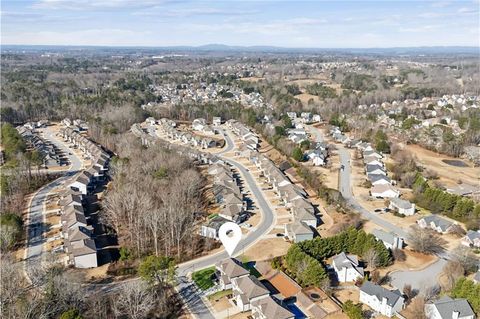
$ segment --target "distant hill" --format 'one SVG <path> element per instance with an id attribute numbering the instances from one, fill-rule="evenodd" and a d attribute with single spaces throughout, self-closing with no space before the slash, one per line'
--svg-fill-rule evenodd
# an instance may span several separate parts
<path id="1" fill-rule="evenodd" d="M 383 55 L 433 55 L 452 54 L 480 56 L 480 47 L 458 46 L 409 47 L 375 48 L 291 48 L 271 46 L 233 46 L 221 44 L 208 44 L 199 46 L 169 46 L 149 47 L 133 46 L 129 47 L 111 46 L 64 46 L 42 45 L 1 45 L 1 52 L 28 52 L 77 51 L 102 51 L 106 53 L 119 52 L 125 52 L 126 54 L 137 53 L 145 53 L 143 54 L 166 52 L 222 52 L 237 53 L 246 52 L 253 53 L 257 52 L 268 53 L 307 53 L 314 54 L 329 53 Z"/>

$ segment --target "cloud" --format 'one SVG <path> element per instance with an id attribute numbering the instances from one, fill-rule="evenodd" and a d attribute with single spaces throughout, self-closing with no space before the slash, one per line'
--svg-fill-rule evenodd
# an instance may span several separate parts
<path id="1" fill-rule="evenodd" d="M 407 32 L 418 33 L 431 31 L 439 28 L 441 26 L 437 25 L 420 25 L 422 26 L 410 27 L 403 27 L 399 28 L 399 31 L 402 32 Z"/>
<path id="2" fill-rule="evenodd" d="M 36 9 L 57 9 L 80 10 L 103 9 L 135 8 L 154 6 L 159 4 L 159 1 L 151 0 L 39 0 L 31 6 Z"/>

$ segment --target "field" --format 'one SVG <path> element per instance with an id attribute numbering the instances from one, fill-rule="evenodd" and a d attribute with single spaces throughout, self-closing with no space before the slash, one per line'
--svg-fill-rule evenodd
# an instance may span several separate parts
<path id="1" fill-rule="evenodd" d="M 214 283 L 212 279 L 215 272 L 215 267 L 208 267 L 210 268 L 203 269 L 192 273 L 192 278 L 196 285 L 202 290 L 206 290 L 214 286 Z"/>

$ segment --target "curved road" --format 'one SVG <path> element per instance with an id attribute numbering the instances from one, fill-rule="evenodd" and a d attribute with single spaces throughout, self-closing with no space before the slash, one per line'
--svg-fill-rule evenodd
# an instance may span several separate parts
<path id="1" fill-rule="evenodd" d="M 197 290 L 195 285 L 187 280 L 186 275 L 191 272 L 212 266 L 217 262 L 230 256 L 224 251 L 189 261 L 178 266 L 179 284 L 177 288 L 187 307 L 194 316 L 204 319 L 213 319 L 214 317 L 207 305 L 203 301 L 201 297 L 201 292 Z M 233 255 L 237 256 L 246 249 L 254 244 L 273 227 L 275 216 L 273 210 L 263 195 L 251 173 L 241 164 L 235 160 L 220 156 L 226 162 L 233 166 L 239 171 L 255 198 L 255 200 L 262 213 L 262 219 L 260 224 L 251 232 L 241 240 Z M 222 130 L 220 130 L 225 139 L 227 146 L 219 155 L 233 150 L 234 144 L 231 138 Z"/>
<path id="2" fill-rule="evenodd" d="M 65 182 L 69 178 L 82 168 L 82 163 L 78 157 L 62 142 L 58 140 L 54 133 L 47 129 L 44 132 L 44 138 L 50 141 L 67 155 L 71 164 L 67 170 L 65 175 L 39 189 L 33 196 L 29 204 L 27 215 L 27 247 L 25 251 L 25 270 L 28 277 L 30 278 L 30 274 L 32 270 L 38 262 L 41 262 L 41 258 L 43 251 L 43 246 L 45 242 L 44 234 L 48 231 L 49 226 L 45 224 L 46 204 L 48 194 Z"/>

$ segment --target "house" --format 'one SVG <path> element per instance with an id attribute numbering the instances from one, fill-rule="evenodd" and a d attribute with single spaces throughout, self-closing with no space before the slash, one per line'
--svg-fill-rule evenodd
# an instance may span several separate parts
<path id="1" fill-rule="evenodd" d="M 391 232 L 386 232 L 382 230 L 378 229 L 373 229 L 372 233 L 377 239 L 378 240 L 382 241 L 386 248 L 393 250 L 394 249 L 402 249 L 403 247 L 403 238 L 398 237 L 395 233 Z"/>
<path id="2" fill-rule="evenodd" d="M 296 112 L 287 112 L 287 116 L 292 120 L 296 119 L 297 117 L 297 116 Z"/>
<path id="3" fill-rule="evenodd" d="M 469 230 L 468 232 L 467 230 L 466 236 L 463 237 L 461 241 L 462 244 L 469 247 L 475 247 L 480 248 L 480 230 L 475 231 L 471 230 Z"/>
<path id="4" fill-rule="evenodd" d="M 353 255 L 347 255 L 343 252 L 332 258 L 332 265 L 335 272 L 337 276 L 339 282 L 353 282 L 357 280 L 358 277 L 363 278 L 364 274 L 363 267 L 359 266 L 359 263 L 357 257 Z"/>
<path id="5" fill-rule="evenodd" d="M 217 273 L 217 277 L 219 281 L 219 284 L 222 290 L 232 289 L 232 285 L 231 281 L 240 278 L 250 276 L 250 271 L 244 268 L 239 261 L 233 258 L 227 258 L 217 263 L 215 266 Z"/>
<path id="6" fill-rule="evenodd" d="M 97 255 L 95 241 L 92 239 L 84 239 L 84 240 L 73 242 L 71 244 L 71 251 L 69 251 L 70 262 L 77 268 L 92 268 L 98 266 Z"/>
<path id="7" fill-rule="evenodd" d="M 367 177 L 369 181 L 370 181 L 372 185 L 384 185 L 391 184 L 391 182 L 390 178 L 385 175 L 381 174 L 368 174 Z"/>
<path id="8" fill-rule="evenodd" d="M 84 173 L 86 172 L 84 172 L 78 176 L 69 186 L 77 189 L 82 193 L 80 194 L 86 195 L 89 189 L 90 181 L 90 179 Z"/>
<path id="9" fill-rule="evenodd" d="M 307 152 L 306 157 L 310 160 L 312 161 L 314 166 L 324 166 L 326 163 L 326 154 L 323 152 L 327 152 L 322 150 L 314 149 L 316 150 L 311 150 Z"/>
<path id="10" fill-rule="evenodd" d="M 313 211 L 308 210 L 307 208 L 301 207 L 292 207 L 292 212 L 294 220 L 302 222 L 311 227 L 316 228 L 317 224 L 317 219 Z"/>
<path id="11" fill-rule="evenodd" d="M 390 200 L 389 208 L 397 212 L 406 216 L 410 216 L 415 214 L 415 204 L 403 199 L 393 197 Z"/>
<path id="12" fill-rule="evenodd" d="M 237 205 L 229 205 L 220 211 L 218 215 L 230 221 L 237 222 L 235 223 L 240 223 L 244 221 L 246 217 L 242 208 Z"/>
<path id="13" fill-rule="evenodd" d="M 268 298 L 263 298 L 257 301 L 252 302 L 251 311 L 252 309 L 252 317 L 258 319 L 294 319 L 295 315 L 277 302 L 274 298 L 270 297 L 266 297 Z"/>
<path id="14" fill-rule="evenodd" d="M 386 185 L 375 185 L 371 188 L 370 193 L 372 197 L 379 198 L 394 198 L 400 196 L 399 191 L 394 188 L 390 185 L 388 184 L 384 184 Z"/>
<path id="15" fill-rule="evenodd" d="M 364 158 L 364 164 L 367 165 L 375 165 L 379 166 L 383 168 L 384 166 L 383 162 L 375 157 L 371 156 Z"/>
<path id="16" fill-rule="evenodd" d="M 449 296 L 445 296 L 434 302 L 425 304 L 425 314 L 428 319 L 475 319 L 475 313 L 466 299 L 453 299 Z"/>
<path id="17" fill-rule="evenodd" d="M 253 304 L 254 304 L 262 299 L 269 297 L 269 290 L 255 277 L 251 275 L 248 276 L 231 279 L 234 298 L 236 305 L 242 312 L 246 311 L 251 310 Z"/>
<path id="18" fill-rule="evenodd" d="M 305 223 L 301 221 L 295 220 L 294 221 L 294 222 L 289 224 L 285 224 L 285 233 L 288 238 L 293 242 L 297 243 L 302 241 L 309 240 L 313 239 L 313 232 L 311 228 Z"/>
<path id="19" fill-rule="evenodd" d="M 318 114 L 314 114 L 312 117 L 312 122 L 321 122 L 322 120 L 320 115 Z"/>
<path id="20" fill-rule="evenodd" d="M 404 298 L 399 290 L 391 291 L 378 285 L 372 283 L 368 281 L 363 283 L 360 289 L 359 301 L 367 305 L 375 311 L 380 313 L 388 317 L 392 317 L 398 313 L 403 309 L 404 305 Z"/>
<path id="21" fill-rule="evenodd" d="M 373 157 L 377 159 L 381 159 L 384 157 L 381 154 L 375 151 L 371 148 L 370 144 L 369 143 L 367 147 L 366 145 L 363 153 L 363 157 L 365 158 L 369 157 Z"/>
<path id="22" fill-rule="evenodd" d="M 206 120 L 202 118 L 197 119 L 193 120 L 192 125 L 192 129 L 196 131 L 203 131 L 203 130 L 206 125 Z"/>
<path id="23" fill-rule="evenodd" d="M 475 274 L 473 278 L 473 280 L 476 284 L 480 284 L 480 268 Z"/>
<path id="24" fill-rule="evenodd" d="M 447 233 L 453 228 L 451 227 L 455 225 L 455 223 L 449 221 L 436 215 L 430 215 L 418 220 L 417 219 L 417 224 L 422 228 L 430 228 L 440 233 Z"/>
<path id="25" fill-rule="evenodd" d="M 372 174 L 379 174 L 386 175 L 386 171 L 385 170 L 382 166 L 376 165 L 371 165 L 367 164 L 365 168 L 367 175 Z"/>
<path id="26" fill-rule="evenodd" d="M 229 221 L 229 220 L 226 219 L 219 216 L 212 218 L 208 223 L 201 226 L 200 233 L 201 236 L 218 240 L 218 233 L 220 226 Z"/>
<path id="27" fill-rule="evenodd" d="M 212 122 L 213 125 L 217 126 L 221 125 L 222 119 L 221 121 L 221 117 L 213 117 Z"/>

